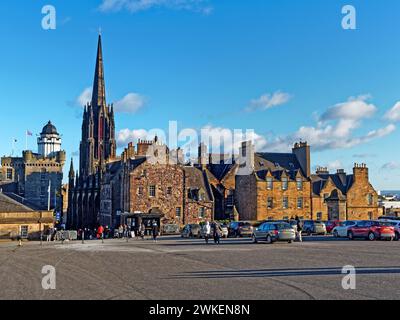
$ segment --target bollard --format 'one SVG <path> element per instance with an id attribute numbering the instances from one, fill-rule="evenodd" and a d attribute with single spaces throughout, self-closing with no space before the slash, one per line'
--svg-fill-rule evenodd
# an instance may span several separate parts
<path id="1" fill-rule="evenodd" d="M 43 243 L 43 232 L 41 232 L 40 237 L 40 244 L 42 247 Z"/>
<path id="2" fill-rule="evenodd" d="M 86 243 L 84 242 L 85 238 L 85 234 L 83 230 L 82 233 L 82 244 Z"/>

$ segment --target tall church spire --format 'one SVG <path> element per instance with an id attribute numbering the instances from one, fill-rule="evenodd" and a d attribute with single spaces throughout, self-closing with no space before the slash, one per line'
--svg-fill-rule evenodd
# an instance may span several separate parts
<path id="1" fill-rule="evenodd" d="M 98 108 L 106 105 L 105 85 L 104 74 L 103 60 L 102 47 L 102 41 L 101 34 L 99 34 L 98 43 L 95 74 L 94 79 L 92 99 L 92 107 L 96 110 Z"/>

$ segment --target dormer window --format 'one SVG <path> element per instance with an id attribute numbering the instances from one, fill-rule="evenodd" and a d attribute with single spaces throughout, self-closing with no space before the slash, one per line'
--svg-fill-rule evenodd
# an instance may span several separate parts
<path id="1" fill-rule="evenodd" d="M 297 178 L 296 180 L 297 190 L 302 190 L 303 188 L 303 183 L 302 178 Z"/>
<path id="2" fill-rule="evenodd" d="M 283 177 L 282 180 L 282 190 L 288 190 L 288 179 L 287 177 Z"/>
<path id="3" fill-rule="evenodd" d="M 273 190 L 273 179 L 272 177 L 268 177 L 266 178 L 267 186 L 267 190 Z"/>

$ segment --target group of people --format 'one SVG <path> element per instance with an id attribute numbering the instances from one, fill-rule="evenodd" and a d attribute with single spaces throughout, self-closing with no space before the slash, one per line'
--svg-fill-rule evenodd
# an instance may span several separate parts
<path id="1" fill-rule="evenodd" d="M 204 235 L 206 244 L 208 244 L 211 237 L 212 234 L 212 236 L 215 244 L 219 245 L 222 235 L 221 229 L 217 223 L 210 224 L 210 223 L 211 222 L 207 221 L 204 226 Z"/>

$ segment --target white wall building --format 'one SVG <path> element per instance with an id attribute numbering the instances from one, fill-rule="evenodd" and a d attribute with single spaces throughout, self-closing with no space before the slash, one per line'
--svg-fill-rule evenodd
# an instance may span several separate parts
<path id="1" fill-rule="evenodd" d="M 52 156 L 53 155 L 57 152 L 61 151 L 61 147 L 62 141 L 60 136 L 57 131 L 56 127 L 49 121 L 45 127 L 43 129 L 38 140 L 38 153 L 44 157 Z"/>

